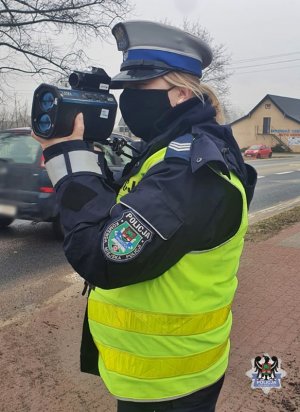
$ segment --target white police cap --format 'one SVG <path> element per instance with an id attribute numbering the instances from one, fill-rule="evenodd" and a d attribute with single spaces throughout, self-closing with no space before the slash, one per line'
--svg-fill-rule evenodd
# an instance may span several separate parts
<path id="1" fill-rule="evenodd" d="M 212 58 L 212 52 L 210 48 L 204 41 L 197 37 L 175 27 L 159 23 L 147 21 L 129 21 L 120 23 L 113 27 L 112 32 L 117 42 L 118 50 L 123 51 L 124 59 L 119 74 L 112 78 L 111 88 L 116 89 L 123 87 L 124 82 L 134 82 L 152 79 L 164 75 L 171 71 L 179 71 L 201 77 L 203 69 L 210 65 Z"/>

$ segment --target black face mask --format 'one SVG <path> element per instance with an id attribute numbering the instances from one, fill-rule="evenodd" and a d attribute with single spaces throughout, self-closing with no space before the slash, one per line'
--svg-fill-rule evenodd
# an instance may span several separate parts
<path id="1" fill-rule="evenodd" d="M 166 90 L 154 89 L 125 89 L 120 96 L 120 109 L 125 122 L 133 134 L 148 142 L 158 133 L 155 129 L 155 124 L 166 112 L 172 108 L 167 92 L 176 86 L 174 86 Z"/>

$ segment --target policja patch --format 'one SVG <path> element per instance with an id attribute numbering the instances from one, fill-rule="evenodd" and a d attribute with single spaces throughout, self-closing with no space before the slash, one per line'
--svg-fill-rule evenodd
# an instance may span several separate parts
<path id="1" fill-rule="evenodd" d="M 147 242 L 151 240 L 153 232 L 146 227 L 135 215 L 133 212 L 125 212 L 120 219 L 117 220 L 108 226 L 103 235 L 102 249 L 106 257 L 110 260 L 116 262 L 120 262 L 134 259 L 142 250 Z"/>

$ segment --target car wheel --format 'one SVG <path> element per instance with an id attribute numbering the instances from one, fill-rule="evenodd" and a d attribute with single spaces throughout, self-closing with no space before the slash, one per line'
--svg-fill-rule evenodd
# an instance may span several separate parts
<path id="1" fill-rule="evenodd" d="M 59 240 L 63 240 L 64 238 L 64 230 L 62 224 L 61 224 L 59 216 L 58 215 L 52 223 L 52 227 L 55 239 Z"/>
<path id="2" fill-rule="evenodd" d="M 0 229 L 3 228 L 7 227 L 8 226 L 15 220 L 14 218 L 0 217 Z"/>
<path id="3" fill-rule="evenodd" d="M 261 155 L 259 154 L 257 154 L 256 158 L 259 159 L 261 158 Z"/>
<path id="4" fill-rule="evenodd" d="M 272 153 L 269 153 L 269 156 L 267 157 L 271 158 L 272 157 Z"/>

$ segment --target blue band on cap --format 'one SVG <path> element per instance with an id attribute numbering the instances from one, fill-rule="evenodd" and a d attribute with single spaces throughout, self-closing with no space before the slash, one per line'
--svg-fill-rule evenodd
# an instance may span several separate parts
<path id="1" fill-rule="evenodd" d="M 126 62 L 128 62 L 131 60 L 152 60 L 161 61 L 167 64 L 171 67 L 175 69 L 186 71 L 199 77 L 201 77 L 202 73 L 202 67 L 200 61 L 191 57 L 178 54 L 166 51 L 149 49 L 133 49 L 128 51 Z"/>

